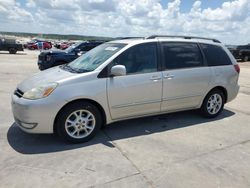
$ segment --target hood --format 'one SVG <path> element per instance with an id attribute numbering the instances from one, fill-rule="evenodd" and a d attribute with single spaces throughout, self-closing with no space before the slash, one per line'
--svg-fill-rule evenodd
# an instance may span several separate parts
<path id="1" fill-rule="evenodd" d="M 49 54 L 53 55 L 62 54 L 66 54 L 66 51 L 62 50 L 58 50 L 60 49 L 56 50 L 45 50 L 40 53 L 40 56 L 48 55 Z"/>
<path id="2" fill-rule="evenodd" d="M 26 79 L 17 86 L 17 88 L 24 92 L 28 91 L 29 90 L 42 84 L 53 82 L 57 82 L 63 79 L 68 78 L 74 76 L 78 75 L 77 74 L 65 71 L 58 67 L 53 67 L 55 68 L 48 69 L 44 71 L 38 73 Z"/>

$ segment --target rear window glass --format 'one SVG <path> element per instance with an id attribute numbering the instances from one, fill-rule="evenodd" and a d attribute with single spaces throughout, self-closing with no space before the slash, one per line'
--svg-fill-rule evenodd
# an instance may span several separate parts
<path id="1" fill-rule="evenodd" d="M 232 63 L 230 59 L 227 54 L 222 47 L 208 44 L 201 44 L 201 47 L 203 51 L 207 61 L 208 66 L 216 66 L 227 65 L 231 65 Z"/>

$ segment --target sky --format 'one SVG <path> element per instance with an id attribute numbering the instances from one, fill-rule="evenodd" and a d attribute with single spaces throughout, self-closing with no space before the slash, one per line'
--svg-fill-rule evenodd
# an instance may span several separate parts
<path id="1" fill-rule="evenodd" d="M 128 36 L 148 36 L 153 34 L 176 35 L 188 35 L 217 38 L 226 44 L 246 44 L 250 43 L 250 0 L 0 0 L 0 31 L 25 32 L 45 33 L 68 34 L 115 37 Z"/>

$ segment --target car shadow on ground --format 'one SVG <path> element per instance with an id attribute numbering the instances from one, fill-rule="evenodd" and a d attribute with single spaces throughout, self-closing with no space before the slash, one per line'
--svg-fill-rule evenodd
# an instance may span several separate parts
<path id="1" fill-rule="evenodd" d="M 11 54 L 8 52 L 0 52 L 0 55 L 27 55 L 27 53 L 23 52 L 18 52 L 15 54 Z"/>
<path id="2" fill-rule="evenodd" d="M 14 122 L 8 131 L 7 136 L 8 141 L 11 147 L 16 151 L 23 154 L 36 154 L 56 152 L 75 149 L 79 148 L 86 147 L 97 144 L 102 144 L 108 147 L 115 147 L 112 143 L 114 141 L 123 139 L 130 138 L 162 132 L 170 130 L 182 128 L 190 126 L 202 126 L 206 123 L 210 122 L 214 122 L 233 116 L 235 113 L 229 110 L 224 110 L 222 114 L 217 117 L 218 118 L 210 119 L 204 118 L 199 115 L 197 111 L 189 111 L 155 116 L 124 121 L 114 123 L 107 125 L 90 141 L 86 143 L 78 144 L 72 144 L 63 142 L 58 136 L 53 134 L 49 135 L 41 134 L 29 134 L 25 133 L 19 129 Z"/>

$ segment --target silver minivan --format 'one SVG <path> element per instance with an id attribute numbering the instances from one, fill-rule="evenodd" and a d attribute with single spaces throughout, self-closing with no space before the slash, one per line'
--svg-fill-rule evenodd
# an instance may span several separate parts
<path id="1" fill-rule="evenodd" d="M 122 120 L 192 109 L 199 109 L 204 116 L 210 118 L 218 116 L 222 111 L 225 103 L 234 99 L 239 91 L 238 80 L 240 69 L 236 61 L 232 55 L 218 40 L 205 38 L 178 36 L 159 36 L 155 35 L 145 38 L 139 38 L 127 39 L 105 43 L 97 47 L 70 63 L 40 72 L 25 80 L 18 85 L 12 96 L 12 110 L 16 124 L 24 131 L 30 133 L 58 133 L 64 140 L 76 143 L 89 141 L 103 125 Z"/>

